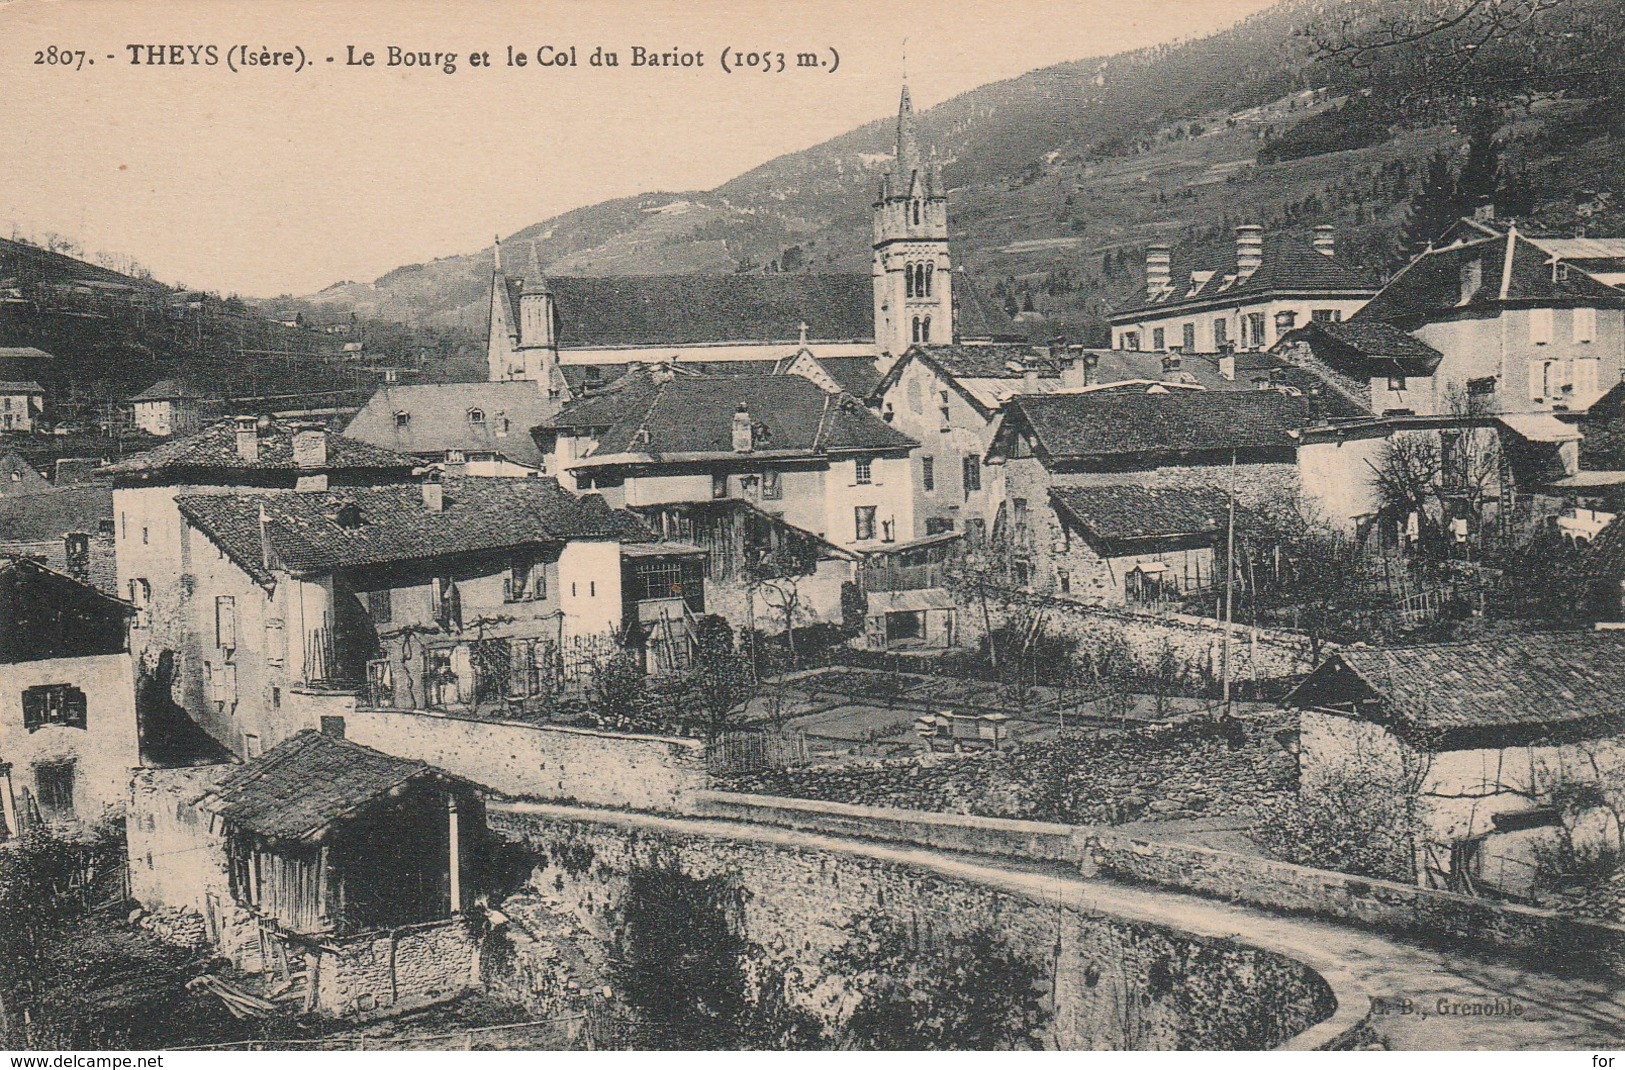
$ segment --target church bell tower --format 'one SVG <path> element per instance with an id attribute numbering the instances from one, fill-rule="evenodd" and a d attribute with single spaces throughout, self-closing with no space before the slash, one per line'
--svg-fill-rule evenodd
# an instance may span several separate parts
<path id="1" fill-rule="evenodd" d="M 948 344 L 953 341 L 952 302 L 952 276 L 948 244 L 948 199 L 937 160 L 922 164 L 910 94 L 905 83 L 899 104 L 895 163 L 883 180 L 879 196 L 873 207 L 874 233 L 872 266 L 876 340 L 882 371 L 915 344 Z"/>

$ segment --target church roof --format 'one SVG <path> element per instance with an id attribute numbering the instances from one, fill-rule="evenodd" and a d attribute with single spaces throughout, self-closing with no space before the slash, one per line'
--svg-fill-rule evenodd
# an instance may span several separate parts
<path id="1" fill-rule="evenodd" d="M 868 274 L 783 273 L 759 275 L 556 276 L 548 279 L 560 322 L 560 348 L 675 346 L 715 343 L 764 343 L 797 344 L 801 337 L 800 324 L 806 322 L 809 341 L 871 341 L 874 337 L 873 282 Z M 524 281 L 508 277 L 506 287 L 512 323 L 519 323 L 518 302 Z"/>

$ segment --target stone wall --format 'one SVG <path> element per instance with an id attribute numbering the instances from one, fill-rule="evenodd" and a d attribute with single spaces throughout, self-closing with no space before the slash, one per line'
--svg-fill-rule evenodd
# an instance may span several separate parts
<path id="1" fill-rule="evenodd" d="M 907 843 L 977 854 L 1076 863 L 1084 856 L 1080 831 L 1072 826 L 1042 822 L 970 816 L 726 792 L 706 791 L 696 795 L 696 810 L 704 815 L 819 832 Z"/>
<path id="2" fill-rule="evenodd" d="M 389 930 L 364 933 L 325 942 L 306 955 L 307 968 L 314 967 L 316 997 L 313 1009 L 329 1016 L 363 1018 L 395 1014 L 451 999 L 472 986 L 475 967 L 475 944 L 460 917 Z"/>
<path id="3" fill-rule="evenodd" d="M 1142 840 L 1098 828 L 1090 834 L 1085 869 L 1118 879 L 1161 885 L 1279 910 L 1316 914 L 1453 943 L 1476 942 L 1561 958 L 1571 962 L 1592 961 L 1618 967 L 1625 962 L 1625 926 L 1580 920 L 1551 911 L 1514 905 L 1200 847 Z"/>
<path id="4" fill-rule="evenodd" d="M 707 787 L 704 745 L 696 740 L 615 733 L 553 725 L 473 719 L 426 711 L 357 710 L 345 717 L 345 735 L 354 742 L 394 755 L 421 760 L 505 795 L 609 807 L 686 812 L 692 793 Z"/>
<path id="5" fill-rule="evenodd" d="M 995 628 L 1017 616 L 1016 623 L 1029 622 L 1033 608 L 1042 606 L 1044 631 L 1076 640 L 1083 651 L 1117 637 L 1127 642 L 1142 670 L 1154 671 L 1165 650 L 1172 654 L 1182 671 L 1195 678 L 1217 679 L 1222 673 L 1224 625 L 1217 619 L 1083 603 L 1057 597 L 1027 596 L 1011 591 L 1004 606 L 994 602 L 989 611 Z M 1240 623 L 1231 625 L 1230 653 L 1233 681 L 1275 681 L 1301 676 L 1312 670 L 1309 638 L 1303 634 L 1275 629 L 1255 628 Z M 986 628 L 981 612 L 960 613 L 961 630 L 975 633 L 961 638 L 961 645 L 976 645 Z"/>
<path id="6" fill-rule="evenodd" d="M 708 834 L 635 827 L 608 817 L 559 818 L 550 808 L 498 803 L 491 810 L 492 826 L 528 847 L 536 861 L 527 887 L 545 890 L 601 943 L 611 946 L 627 932 L 625 902 L 633 873 L 657 871 L 724 883 L 733 929 L 783 972 L 786 999 L 831 1028 L 853 1009 L 852 979 L 831 965 L 830 954 L 846 945 L 856 920 L 878 912 L 907 926 L 922 951 L 957 943 L 977 932 L 990 933 L 1038 971 L 1049 1020 L 1039 1043 L 1065 1049 L 1257 1049 L 1277 1046 L 1330 1015 L 1335 1002 L 1325 982 L 1306 965 L 1267 951 L 1091 913 L 1085 905 L 997 889 L 865 855 Z"/>

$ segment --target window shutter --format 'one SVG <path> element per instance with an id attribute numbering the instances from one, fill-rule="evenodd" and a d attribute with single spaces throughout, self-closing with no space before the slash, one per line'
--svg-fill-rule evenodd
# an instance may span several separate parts
<path id="1" fill-rule="evenodd" d="M 39 729 L 45 722 L 46 695 L 43 689 L 37 688 L 31 688 L 24 691 L 23 696 L 23 715 L 25 729 L 29 732 L 33 732 Z"/>
<path id="2" fill-rule="evenodd" d="M 273 664 L 281 664 L 286 660 L 287 642 L 285 625 L 283 620 L 276 618 L 272 618 L 265 621 L 266 634 L 267 660 Z"/>
<path id="3" fill-rule="evenodd" d="M 235 603 L 233 596 L 217 596 L 215 601 L 217 640 L 217 646 L 223 649 L 235 649 L 237 645 Z"/>
<path id="4" fill-rule="evenodd" d="M 1594 341 L 1596 325 L 1596 308 L 1577 308 L 1573 310 L 1572 327 L 1572 342 L 1577 343 L 1588 343 Z"/>
<path id="5" fill-rule="evenodd" d="M 1544 397 L 1545 363 L 1536 360 L 1529 365 L 1529 395 L 1531 399 L 1540 399 Z"/>
<path id="6" fill-rule="evenodd" d="M 1548 308 L 1537 308 L 1530 311 L 1530 340 L 1533 344 L 1542 345 L 1547 344 L 1551 341 L 1552 333 L 1553 311 Z"/>

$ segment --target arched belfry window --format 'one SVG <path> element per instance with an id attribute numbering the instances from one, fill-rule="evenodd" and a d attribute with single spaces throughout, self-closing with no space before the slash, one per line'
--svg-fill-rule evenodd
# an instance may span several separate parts
<path id="1" fill-rule="evenodd" d="M 928 343 L 930 340 L 931 316 L 926 316 L 920 322 L 920 336 L 918 341 Z"/>
<path id="2" fill-rule="evenodd" d="M 923 268 L 923 290 L 924 296 L 928 297 L 932 296 L 933 285 L 934 265 L 927 263 Z"/>
<path id="3" fill-rule="evenodd" d="M 916 297 L 915 276 L 914 265 L 909 264 L 905 266 L 905 281 L 906 297 L 911 298 Z"/>
<path id="4" fill-rule="evenodd" d="M 915 316 L 912 321 L 912 341 L 918 343 L 922 340 L 921 333 L 921 319 Z"/>
<path id="5" fill-rule="evenodd" d="M 918 226 L 921 222 L 921 203 L 918 199 L 912 200 L 912 209 L 913 223 Z"/>

